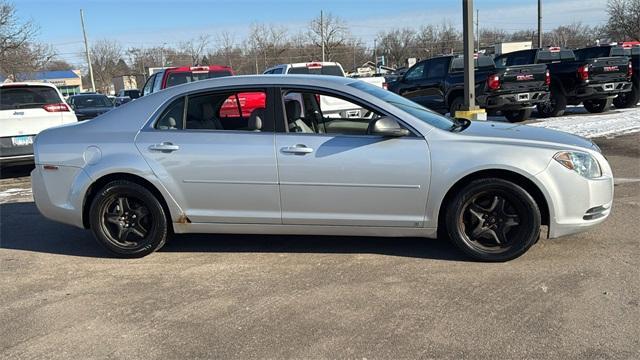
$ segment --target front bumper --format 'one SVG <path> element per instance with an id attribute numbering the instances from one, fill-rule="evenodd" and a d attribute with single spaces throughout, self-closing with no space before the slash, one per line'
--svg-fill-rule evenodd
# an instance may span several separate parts
<path id="1" fill-rule="evenodd" d="M 547 168 L 541 173 L 536 176 L 537 180 L 544 184 L 549 207 L 549 238 L 554 238 L 586 231 L 606 220 L 612 210 L 614 188 L 613 175 L 607 162 L 601 155 L 596 157 L 602 169 L 603 174 L 600 178 L 592 179 L 585 178 L 552 160 Z"/>
<path id="2" fill-rule="evenodd" d="M 481 106 L 488 109 L 499 110 L 518 110 L 534 106 L 549 99 L 550 93 L 547 91 L 532 91 L 530 92 L 523 92 L 507 94 L 478 97 L 478 101 Z"/>

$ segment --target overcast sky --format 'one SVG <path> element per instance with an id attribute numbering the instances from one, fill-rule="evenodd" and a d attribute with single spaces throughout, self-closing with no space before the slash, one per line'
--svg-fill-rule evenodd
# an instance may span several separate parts
<path id="1" fill-rule="evenodd" d="M 81 61 L 82 39 L 79 15 L 80 8 L 84 9 L 89 40 L 112 39 L 121 42 L 125 47 L 142 46 L 174 45 L 181 41 L 196 37 L 202 33 L 214 35 L 223 30 L 233 33 L 239 43 L 247 35 L 249 26 L 255 22 L 280 25 L 288 28 L 293 34 L 305 28 L 309 21 L 323 10 L 339 16 L 346 20 L 354 36 L 361 38 L 370 46 L 377 34 L 381 31 L 396 27 L 419 27 L 425 24 L 439 24 L 446 20 L 459 27 L 462 21 L 461 0 L 282 0 L 237 0 L 233 1 L 223 0 L 171 0 L 107 0 L 14 0 L 20 17 L 34 20 L 40 27 L 39 40 L 53 45 L 61 58 L 73 63 Z M 480 28 L 502 28 L 509 31 L 536 28 L 537 0 L 475 0 L 475 6 L 480 12 Z M 543 27 L 547 29 L 577 21 L 590 25 L 600 25 L 606 22 L 606 0 L 543 0 Z"/>

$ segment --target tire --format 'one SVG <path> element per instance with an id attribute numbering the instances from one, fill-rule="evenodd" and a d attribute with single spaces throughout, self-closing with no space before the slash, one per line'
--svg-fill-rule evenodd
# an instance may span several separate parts
<path id="1" fill-rule="evenodd" d="M 109 183 L 100 190 L 93 200 L 89 212 L 91 230 L 96 240 L 115 256 L 126 258 L 136 258 L 145 256 L 159 249 L 165 244 L 168 234 L 168 223 L 166 214 L 159 200 L 145 187 L 129 181 L 118 180 Z"/>
<path id="2" fill-rule="evenodd" d="M 632 89 L 630 92 L 623 93 L 619 94 L 615 99 L 614 97 L 613 103 L 615 107 L 620 109 L 625 108 L 632 108 L 636 106 L 640 100 L 640 90 L 637 84 L 633 84 Z"/>
<path id="3" fill-rule="evenodd" d="M 464 98 L 461 96 L 457 96 L 452 100 L 450 105 L 449 108 L 450 117 L 454 119 L 455 115 L 456 110 L 461 110 L 464 105 Z"/>
<path id="4" fill-rule="evenodd" d="M 475 260 L 491 262 L 498 262 L 507 261 L 518 257 L 527 251 L 539 238 L 541 222 L 540 211 L 533 197 L 521 187 L 511 182 L 497 178 L 488 178 L 473 181 L 457 192 L 445 212 L 445 222 L 447 235 L 456 246 L 466 254 Z"/>
<path id="5" fill-rule="evenodd" d="M 546 102 L 537 104 L 538 117 L 545 118 L 561 116 L 563 115 L 566 109 L 567 104 L 567 100 L 565 96 L 559 88 L 553 88 L 550 95 L 550 99 Z"/>
<path id="6" fill-rule="evenodd" d="M 584 108 L 591 113 L 601 113 L 605 112 L 609 110 L 612 104 L 612 99 L 607 99 L 587 100 L 583 102 L 583 104 Z"/>
<path id="7" fill-rule="evenodd" d="M 532 109 L 530 108 L 526 108 L 528 109 L 516 110 L 508 111 L 504 111 L 502 112 L 505 117 L 508 121 L 512 123 L 517 122 L 521 122 L 525 120 L 529 119 L 532 113 Z"/>

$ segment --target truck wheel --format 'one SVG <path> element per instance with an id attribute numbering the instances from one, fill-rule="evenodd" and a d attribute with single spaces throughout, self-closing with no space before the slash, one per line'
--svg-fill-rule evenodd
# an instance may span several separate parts
<path id="1" fill-rule="evenodd" d="M 454 118 L 455 116 L 455 112 L 462 109 L 464 105 L 464 98 L 461 96 L 459 96 L 454 98 L 449 107 L 450 117 Z"/>
<path id="2" fill-rule="evenodd" d="M 612 99 L 598 99 L 596 100 L 587 100 L 583 102 L 584 108 L 591 113 L 601 113 L 607 111 L 608 111 L 611 106 L 612 102 Z"/>
<path id="3" fill-rule="evenodd" d="M 567 100 L 565 96 L 560 89 L 555 88 L 551 90 L 550 99 L 545 102 L 537 104 L 538 117 L 544 118 L 561 116 L 563 115 L 567 105 Z"/>
<path id="4" fill-rule="evenodd" d="M 613 101 L 614 106 L 619 109 L 624 108 L 630 108 L 635 107 L 640 100 L 640 90 L 638 86 L 634 84 L 631 91 L 629 92 L 619 94 Z"/>
<path id="5" fill-rule="evenodd" d="M 532 109 L 530 108 L 526 108 L 528 109 L 516 110 L 508 111 L 504 111 L 502 112 L 505 117 L 508 121 L 513 123 L 516 122 L 520 122 L 526 120 L 530 117 L 532 113 Z"/>

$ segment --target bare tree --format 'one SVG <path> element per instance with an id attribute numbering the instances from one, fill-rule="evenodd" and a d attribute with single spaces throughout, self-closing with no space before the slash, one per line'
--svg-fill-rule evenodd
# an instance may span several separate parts
<path id="1" fill-rule="evenodd" d="M 578 48 L 594 44 L 597 36 L 594 33 L 594 29 L 588 25 L 584 25 L 578 21 L 570 24 L 557 27 L 543 36 L 550 45 L 573 48 Z"/>
<path id="2" fill-rule="evenodd" d="M 609 0 L 607 4 L 607 10 L 609 17 L 607 25 L 608 31 L 610 36 L 619 41 L 630 40 L 640 41 L 640 0 Z"/>
<path id="3" fill-rule="evenodd" d="M 180 43 L 179 46 L 180 51 L 184 53 L 190 57 L 190 61 L 192 65 L 200 64 L 201 61 L 206 52 L 206 50 L 210 43 L 210 35 L 202 34 L 195 38 Z"/>
<path id="4" fill-rule="evenodd" d="M 123 75 L 128 71 L 126 69 L 122 69 L 122 61 L 123 51 L 121 46 L 118 42 L 106 40 L 99 40 L 91 47 L 92 61 L 92 65 L 96 82 L 96 87 L 104 93 L 108 93 L 114 76 Z"/>
<path id="5" fill-rule="evenodd" d="M 235 39 L 234 35 L 227 31 L 223 31 L 217 35 L 217 41 L 219 45 L 219 52 L 224 56 L 226 65 L 232 67 L 233 67 L 233 63 L 232 59 L 234 51 L 235 43 Z"/>
<path id="6" fill-rule="evenodd" d="M 252 24 L 250 30 L 248 42 L 250 49 L 254 56 L 255 59 L 259 53 L 262 66 L 266 68 L 272 65 L 282 62 L 284 54 L 290 46 L 287 35 L 288 31 L 286 28 L 274 25 L 256 24 Z M 257 72 L 261 71 L 257 68 Z"/>
<path id="7" fill-rule="evenodd" d="M 411 53 L 413 53 L 415 48 L 417 35 L 415 30 L 408 28 L 404 28 L 402 29 L 393 29 L 387 32 L 383 32 L 378 35 L 378 44 L 383 53 L 388 57 L 388 64 L 394 66 L 402 66 Z"/>
<path id="8" fill-rule="evenodd" d="M 505 30 L 497 28 L 491 29 L 481 29 L 479 37 L 480 47 L 484 46 L 488 46 L 503 42 L 509 40 L 509 34 Z"/>
<path id="9" fill-rule="evenodd" d="M 15 6 L 11 3 L 3 0 L 4 1 L 0 1 L 0 59 L 4 56 L 5 52 L 18 49 L 21 47 L 26 45 L 33 40 L 38 31 L 37 26 L 30 21 L 20 21 L 17 17 Z"/>
<path id="10" fill-rule="evenodd" d="M 436 37 L 436 45 L 435 49 L 438 54 L 449 54 L 453 53 L 457 51 L 461 51 L 462 47 L 461 35 L 459 31 L 455 29 L 451 22 L 445 21 L 437 28 Z"/>
<path id="11" fill-rule="evenodd" d="M 322 35 L 324 35 L 324 39 L 325 55 L 328 60 L 332 60 L 332 56 L 338 47 L 343 46 L 351 36 L 345 21 L 341 18 L 330 13 L 325 13 L 321 22 L 320 15 L 309 22 L 309 29 L 307 33 L 308 38 L 316 47 L 321 48 L 322 46 Z"/>

